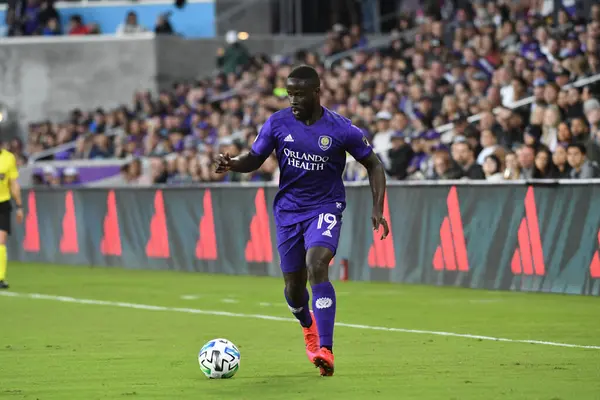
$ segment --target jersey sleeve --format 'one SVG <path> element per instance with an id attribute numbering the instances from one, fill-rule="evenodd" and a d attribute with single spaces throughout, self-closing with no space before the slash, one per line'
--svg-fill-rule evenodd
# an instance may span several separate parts
<path id="1" fill-rule="evenodd" d="M 9 163 L 10 164 L 7 173 L 7 175 L 10 180 L 14 180 L 17 179 L 19 175 L 16 163 L 16 158 L 12 155 L 11 155 Z"/>
<path id="2" fill-rule="evenodd" d="M 346 151 L 352 155 L 355 159 L 360 161 L 370 155 L 372 151 L 372 148 L 365 135 L 359 128 L 351 124 L 347 132 L 345 143 Z"/>
<path id="3" fill-rule="evenodd" d="M 272 130 L 272 125 L 270 117 L 262 127 L 252 146 L 251 151 L 254 155 L 260 156 L 265 158 L 269 157 L 275 148 L 275 139 Z"/>

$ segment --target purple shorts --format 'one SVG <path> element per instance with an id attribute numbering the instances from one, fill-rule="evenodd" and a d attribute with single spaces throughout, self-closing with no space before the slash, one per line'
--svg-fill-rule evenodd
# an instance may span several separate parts
<path id="1" fill-rule="evenodd" d="M 294 225 L 281 227 L 277 227 L 277 236 L 278 250 L 280 257 L 280 265 L 283 273 L 287 273 L 296 272 L 306 267 L 306 253 L 309 248 L 314 247 L 324 247 L 330 249 L 335 256 L 338 245 L 342 222 L 342 214 L 322 213 L 313 218 Z"/>

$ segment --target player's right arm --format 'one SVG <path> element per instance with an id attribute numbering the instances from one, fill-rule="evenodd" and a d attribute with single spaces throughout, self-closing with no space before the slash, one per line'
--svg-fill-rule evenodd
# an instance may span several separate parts
<path id="1" fill-rule="evenodd" d="M 250 151 L 233 158 L 232 159 L 228 153 L 218 155 L 216 161 L 216 167 L 215 172 L 220 173 L 231 171 L 243 173 L 247 173 L 255 171 L 262 165 L 266 158 L 263 158 L 254 154 Z"/>
<path id="2" fill-rule="evenodd" d="M 269 118 L 263 126 L 259 134 L 256 138 L 250 151 L 239 156 L 232 158 L 227 154 L 219 154 L 216 160 L 216 173 L 222 173 L 230 170 L 235 172 L 248 173 L 256 170 L 260 167 L 273 151 L 275 147 L 275 141 L 272 134 L 271 127 L 271 121 Z"/>

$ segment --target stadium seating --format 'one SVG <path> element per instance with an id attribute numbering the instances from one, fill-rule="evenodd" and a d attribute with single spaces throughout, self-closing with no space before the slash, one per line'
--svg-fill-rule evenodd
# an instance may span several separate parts
<path id="1" fill-rule="evenodd" d="M 228 51 L 219 64 L 232 72 L 196 82 L 176 83 L 168 94 L 136 93 L 133 105 L 111 110 L 75 110 L 68 121 L 42 122 L 31 126 L 27 145 L 21 150 L 14 144 L 17 154 L 33 156 L 61 144 L 76 142 L 73 150 L 51 152 L 43 159 L 70 160 L 142 157 L 151 159 L 149 176 L 142 179 L 138 168 L 127 165 L 122 172 L 130 184 L 188 184 L 218 181 L 277 181 L 277 163 L 271 158 L 256 174 L 219 176 L 211 170 L 211 159 L 216 152 L 228 151 L 234 155 L 248 149 L 264 121 L 274 112 L 286 106 L 285 78 L 295 63 L 315 65 L 322 77 L 322 104 L 349 118 L 365 131 L 392 180 L 485 179 L 491 182 L 512 179 L 600 178 L 600 56 L 600 5 L 593 5 L 591 15 L 581 18 L 572 10 L 560 10 L 557 22 L 541 15 L 542 10 L 506 6 L 491 2 L 474 2 L 468 7 L 440 16 L 424 14 L 417 18 L 400 17 L 389 45 L 371 48 L 358 27 L 334 26 L 320 52 L 299 52 L 293 60 L 280 57 L 243 57 Z M 366 180 L 364 170 L 350 159 L 344 178 L 348 180 Z M 40 173 L 38 184 L 54 182 Z M 582 153 L 580 157 L 567 157 L 567 150 Z M 400 34 L 410 30 L 417 33 L 411 37 Z M 213 93 L 228 93 L 215 99 Z"/>

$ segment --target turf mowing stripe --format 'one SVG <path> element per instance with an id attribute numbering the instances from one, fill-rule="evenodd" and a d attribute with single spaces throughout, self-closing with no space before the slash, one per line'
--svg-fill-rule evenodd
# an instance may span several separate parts
<path id="1" fill-rule="evenodd" d="M 167 311 L 194 314 L 200 314 L 218 316 L 256 319 L 276 321 L 297 322 L 294 318 L 279 317 L 259 314 L 251 314 L 235 313 L 223 311 L 205 310 L 190 308 L 185 308 L 158 306 L 143 304 L 86 299 L 82 299 L 65 296 L 59 296 L 31 293 L 5 292 L 0 292 L 0 296 L 25 298 L 56 301 L 79 304 L 98 305 L 147 310 L 160 311 Z M 574 348 L 600 350 L 600 346 L 590 345 L 582 345 L 536 340 L 523 340 L 468 334 L 463 334 L 450 332 L 408 329 L 365 325 L 337 322 L 336 326 L 356 329 L 380 331 L 419 334 L 432 335 L 473 339 L 499 342 L 518 343 Z"/>

